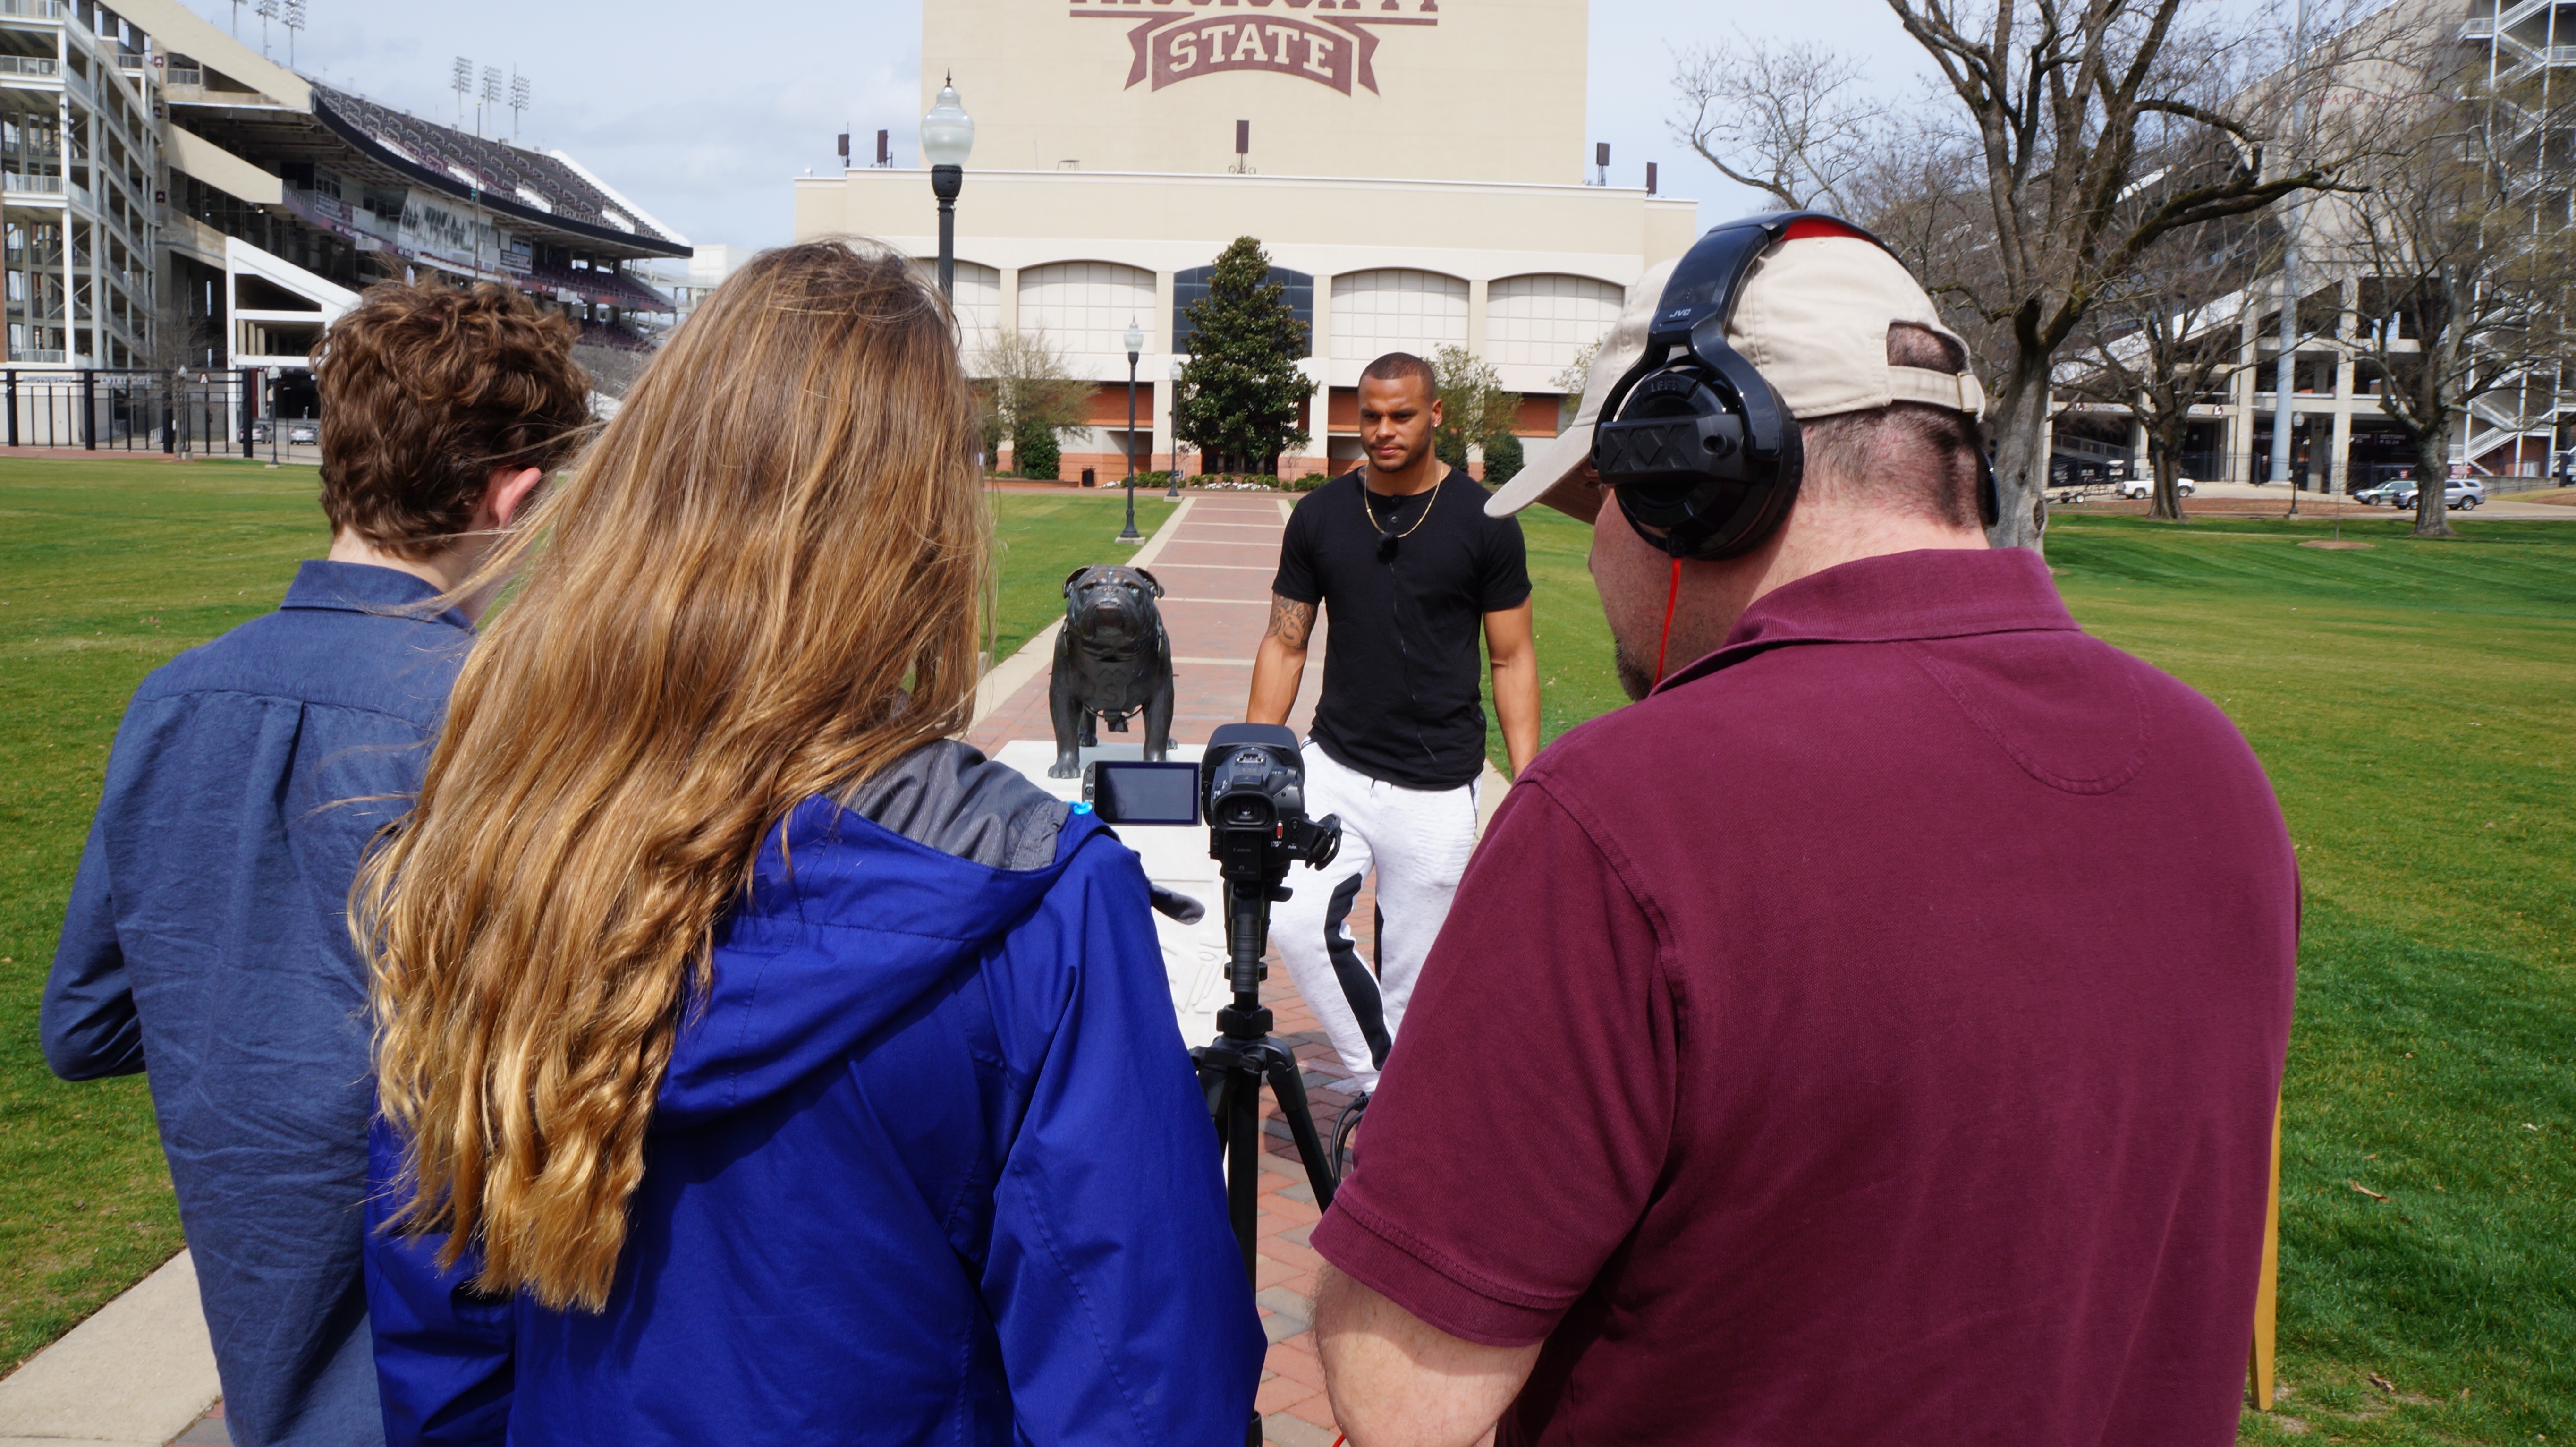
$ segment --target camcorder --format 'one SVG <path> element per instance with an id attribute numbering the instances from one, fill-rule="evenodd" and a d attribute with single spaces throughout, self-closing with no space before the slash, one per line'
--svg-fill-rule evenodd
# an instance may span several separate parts
<path id="1" fill-rule="evenodd" d="M 1340 828 L 1336 818 L 1310 820 L 1305 813 L 1302 756 L 1293 730 L 1277 725 L 1233 724 L 1214 731 L 1199 763 L 1097 761 L 1084 772 L 1084 798 L 1104 822 L 1114 825 L 1191 826 L 1205 819 L 1211 834 L 1211 853 L 1226 881 L 1283 880 L 1290 864 L 1301 861 L 1316 869 L 1326 866 L 1338 851 Z"/>

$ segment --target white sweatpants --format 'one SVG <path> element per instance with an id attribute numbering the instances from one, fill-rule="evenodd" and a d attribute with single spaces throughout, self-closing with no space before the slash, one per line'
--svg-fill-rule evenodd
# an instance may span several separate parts
<path id="1" fill-rule="evenodd" d="M 1311 819 L 1338 814 L 1343 831 L 1337 857 L 1321 872 L 1293 865 L 1285 882 L 1293 894 L 1273 908 L 1272 936 L 1300 991 L 1361 1091 L 1375 1089 L 1383 1051 L 1395 1038 L 1420 967 L 1445 918 L 1476 840 L 1477 809 L 1474 783 L 1443 791 L 1415 790 L 1369 778 L 1336 762 L 1310 741 L 1303 748 L 1306 811 Z M 1371 974 L 1356 945 L 1349 918 L 1362 882 L 1375 869 L 1376 905 L 1384 921 L 1375 976 Z"/>

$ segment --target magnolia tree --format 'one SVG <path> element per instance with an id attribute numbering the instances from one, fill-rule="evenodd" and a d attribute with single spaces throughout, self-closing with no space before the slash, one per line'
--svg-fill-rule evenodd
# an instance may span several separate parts
<path id="1" fill-rule="evenodd" d="M 1178 438 L 1206 452 L 1209 472 L 1275 471 L 1280 454 L 1307 444 L 1310 432 L 1297 425 L 1299 410 L 1314 388 L 1298 365 L 1308 352 L 1308 325 L 1296 319 L 1283 285 L 1269 279 L 1270 263 L 1258 240 L 1245 235 L 1227 246 L 1214 263 L 1207 296 L 1185 308 L 1193 348 L 1176 387 L 1174 418 Z"/>

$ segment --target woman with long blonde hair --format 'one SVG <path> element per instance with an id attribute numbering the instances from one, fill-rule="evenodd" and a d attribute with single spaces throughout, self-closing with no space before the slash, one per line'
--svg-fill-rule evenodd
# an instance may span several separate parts
<path id="1" fill-rule="evenodd" d="M 373 971 L 378 1083 L 368 1292 L 389 1436 L 402 1442 L 1222 1442 L 1242 1434 L 1264 1343 L 1225 1222 L 1212 1133 L 1171 1010 L 1141 868 L 1110 832 L 964 746 L 990 562 L 973 408 L 947 307 L 902 258 L 832 242 L 763 252 L 676 332 L 584 458 L 477 580 L 516 576 L 515 592 L 465 664 L 414 812 L 372 855 L 352 907 Z"/>

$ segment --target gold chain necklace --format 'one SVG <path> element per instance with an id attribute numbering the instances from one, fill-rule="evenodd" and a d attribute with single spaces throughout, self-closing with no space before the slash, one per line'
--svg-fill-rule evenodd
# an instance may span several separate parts
<path id="1" fill-rule="evenodd" d="M 1364 511 L 1372 528 L 1382 539 L 1393 540 L 1409 537 L 1410 533 L 1420 528 L 1435 504 L 1438 494 L 1445 482 L 1445 473 L 1430 491 L 1430 496 L 1421 515 L 1402 533 L 1388 533 L 1377 519 L 1363 475 L 1361 487 Z M 1402 501 L 1400 497 L 1395 506 L 1400 509 Z"/>

